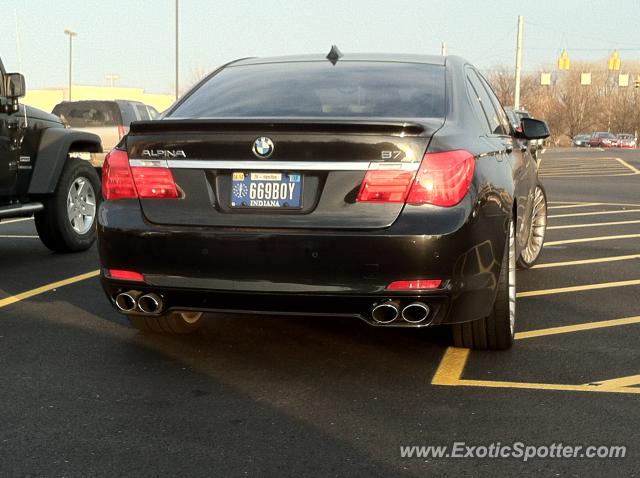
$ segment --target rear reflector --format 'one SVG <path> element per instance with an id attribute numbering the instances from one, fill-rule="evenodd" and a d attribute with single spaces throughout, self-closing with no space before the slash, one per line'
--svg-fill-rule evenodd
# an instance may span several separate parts
<path id="1" fill-rule="evenodd" d="M 455 150 L 451 151 L 425 154 L 406 202 L 413 204 L 430 204 L 447 207 L 456 205 L 462 200 L 469 190 L 473 177 L 475 166 L 475 157 L 470 153 L 463 150 Z"/>
<path id="2" fill-rule="evenodd" d="M 130 167 L 128 155 L 126 151 L 114 149 L 106 156 L 103 168 L 103 195 L 106 200 L 131 199 L 178 198 L 179 194 L 171 170 L 167 168 L 157 167 Z"/>
<path id="3" fill-rule="evenodd" d="M 108 271 L 110 278 L 115 279 L 122 280 L 143 282 L 145 280 L 143 275 L 137 272 L 124 270 L 109 269 Z"/>
<path id="4" fill-rule="evenodd" d="M 388 285 L 386 290 L 416 290 L 435 289 L 439 288 L 442 283 L 442 280 L 433 280 L 431 279 L 427 280 L 421 279 L 423 280 L 399 281 L 395 281 Z"/>

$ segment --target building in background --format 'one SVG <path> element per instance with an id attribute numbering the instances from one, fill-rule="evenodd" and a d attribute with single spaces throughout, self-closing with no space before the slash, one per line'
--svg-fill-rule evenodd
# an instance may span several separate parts
<path id="1" fill-rule="evenodd" d="M 73 101 L 88 100 L 114 100 L 116 99 L 138 101 L 146 104 L 152 106 L 160 112 L 166 110 L 174 101 L 174 95 L 146 93 L 143 88 L 100 86 L 73 85 Z M 50 112 L 56 104 L 66 100 L 68 97 L 68 88 L 64 87 L 51 87 L 51 88 L 27 90 L 27 94 L 22 101 L 25 104 Z"/>

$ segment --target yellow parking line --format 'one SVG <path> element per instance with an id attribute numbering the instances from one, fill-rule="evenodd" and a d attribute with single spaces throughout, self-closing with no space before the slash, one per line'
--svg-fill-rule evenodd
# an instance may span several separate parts
<path id="1" fill-rule="evenodd" d="M 606 390 L 613 389 L 620 387 L 627 387 L 631 386 L 640 385 L 640 375 L 635 375 L 633 376 L 623 377 L 619 378 L 588 383 L 583 385 L 592 386 L 597 386 L 601 388 Z"/>
<path id="2" fill-rule="evenodd" d="M 33 217 L 28 217 L 30 218 L 20 218 L 16 219 L 4 220 L 0 221 L 0 225 L 13 223 L 27 221 L 33 220 Z"/>
<path id="3" fill-rule="evenodd" d="M 556 170 L 554 171 L 544 170 L 540 172 L 540 176 L 553 176 L 576 175 L 606 174 L 617 174 L 624 173 L 631 174 L 629 171 L 622 168 L 609 168 L 605 169 L 585 169 L 579 170 L 575 169 L 567 170 Z"/>
<path id="4" fill-rule="evenodd" d="M 584 203 L 580 204 L 563 205 L 557 206 L 549 206 L 548 208 L 549 210 L 556 209 L 578 208 L 584 207 L 599 206 L 603 204 L 601 203 Z"/>
<path id="5" fill-rule="evenodd" d="M 640 384 L 640 375 L 629 376 L 585 384 L 568 384 L 502 381 L 492 380 L 479 380 L 461 379 L 471 351 L 468 349 L 449 347 L 446 351 L 430 384 L 446 386 L 469 386 L 487 388 L 508 388 L 538 390 L 569 391 L 596 393 L 609 393 L 640 394 L 640 388 L 634 386 Z M 596 322 L 579 324 L 568 326 L 535 330 L 516 334 L 516 340 L 560 334 L 640 323 L 640 316 Z"/>
<path id="6" fill-rule="evenodd" d="M 627 168 L 617 163 L 609 163 L 605 164 L 591 164 L 579 166 L 569 165 L 560 165 L 551 167 L 547 166 L 540 169 L 541 172 L 571 171 L 596 170 L 605 170 L 614 169 L 628 171 Z"/>
<path id="7" fill-rule="evenodd" d="M 636 259 L 640 259 L 640 254 L 634 254 L 630 255 L 626 255 L 582 260 L 568 261 L 549 263 L 538 264 L 532 267 L 532 269 L 536 269 L 557 267 L 561 267 L 579 265 L 600 263 L 620 261 Z"/>
<path id="8" fill-rule="evenodd" d="M 40 237 L 36 235 L 0 235 L 0 238 L 8 238 L 33 239 L 37 239 Z"/>
<path id="9" fill-rule="evenodd" d="M 605 328 L 627 325 L 636 324 L 640 323 L 640 315 L 632 317 L 585 323 L 534 330 L 516 333 L 515 340 L 520 340 L 545 336 L 554 335 Z"/>
<path id="10" fill-rule="evenodd" d="M 581 213 L 560 214 L 554 215 L 550 215 L 547 217 L 552 218 L 578 217 L 593 215 L 618 214 L 627 213 L 631 213 L 640 212 L 640 209 L 626 209 L 628 210 L 605 211 L 600 211 Z"/>
<path id="11" fill-rule="evenodd" d="M 547 295 L 595 290 L 609 288 L 629 286 L 636 285 L 640 285 L 640 279 L 632 280 L 622 281 L 603 283 L 589 284 L 577 286 L 573 286 L 558 288 L 536 290 L 517 293 L 517 297 L 520 298 L 533 297 Z"/>
<path id="12" fill-rule="evenodd" d="M 627 173 L 613 174 L 600 174 L 604 172 L 589 172 L 591 173 L 579 174 L 541 174 L 540 177 L 545 178 L 563 178 L 561 179 L 570 178 L 595 177 L 620 177 L 625 176 L 636 175 L 636 173 L 631 173 L 625 172 Z"/>
<path id="13" fill-rule="evenodd" d="M 639 170 L 632 165 L 628 163 L 620 158 L 614 158 L 624 166 L 628 168 L 636 174 L 640 174 L 640 170 Z"/>
<path id="14" fill-rule="evenodd" d="M 15 303 L 47 292 L 58 288 L 78 282 L 98 276 L 100 272 L 98 269 L 94 271 L 90 272 L 59 281 L 48 284 L 25 292 L 2 299 L 0 299 L 0 308 L 2 308 Z"/>
<path id="15" fill-rule="evenodd" d="M 548 225 L 547 230 L 568 229 L 579 228 L 608 226 L 621 225 L 632 224 L 636 224 L 640 223 L 640 220 L 630 220 L 628 221 L 623 221 L 605 222 L 595 223 L 579 224 L 571 225 L 549 226 Z"/>
<path id="16" fill-rule="evenodd" d="M 605 236 L 593 237 L 574 239 L 545 242 L 543 246 L 552 246 L 568 244 L 593 242 L 611 240 L 638 238 L 639 238 L 640 234 L 629 234 L 625 235 L 621 235 Z"/>
<path id="17" fill-rule="evenodd" d="M 437 385 L 451 385 L 456 383 L 461 376 L 465 365 L 470 353 L 470 349 L 451 347 L 449 347 L 445 353 L 432 380 L 432 384 Z"/>

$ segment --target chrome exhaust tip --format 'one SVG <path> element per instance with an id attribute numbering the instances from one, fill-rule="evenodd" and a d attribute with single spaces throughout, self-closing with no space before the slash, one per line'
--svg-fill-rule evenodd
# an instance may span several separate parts
<path id="1" fill-rule="evenodd" d="M 154 293 L 150 293 L 142 296 L 138 299 L 137 304 L 139 310 L 145 313 L 150 314 L 156 314 L 161 312 L 163 307 L 163 301 L 161 297 Z"/>
<path id="2" fill-rule="evenodd" d="M 116 296 L 114 302 L 119 311 L 124 312 L 133 312 L 136 308 L 137 300 L 137 296 L 140 294 L 133 291 L 128 291 L 130 292 L 121 293 Z"/>
<path id="3" fill-rule="evenodd" d="M 426 304 L 419 302 L 413 302 L 403 308 L 402 313 L 402 318 L 407 322 L 413 324 L 417 324 L 421 323 L 426 320 L 430 312 L 430 308 Z"/>
<path id="4" fill-rule="evenodd" d="M 389 301 L 377 305 L 373 308 L 371 314 L 372 318 L 376 323 L 381 324 L 387 324 L 395 320 L 399 315 L 400 311 L 398 303 L 394 301 Z"/>

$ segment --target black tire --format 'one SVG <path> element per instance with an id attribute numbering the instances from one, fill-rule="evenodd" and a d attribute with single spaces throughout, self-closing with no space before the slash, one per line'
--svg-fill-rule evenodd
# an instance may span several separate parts
<path id="1" fill-rule="evenodd" d="M 455 347 L 467 348 L 481 350 L 503 350 L 508 349 L 513 345 L 515 325 L 515 250 L 513 225 L 512 221 L 509 226 L 510 235 L 505 246 L 496 295 L 492 310 L 489 316 L 475 321 L 457 324 L 452 324 L 452 339 Z M 510 296 L 509 278 L 510 274 L 510 264 L 513 275 L 513 289 Z M 512 324 L 510 306 L 513 305 L 513 322 Z"/>
<path id="2" fill-rule="evenodd" d="M 186 320 L 182 312 L 171 312 L 158 316 L 145 316 L 132 314 L 128 314 L 127 317 L 133 327 L 143 332 L 178 334 L 186 334 L 191 333 L 199 329 L 203 321 L 201 312 L 195 320 Z"/>
<path id="3" fill-rule="evenodd" d="M 43 198 L 44 209 L 35 214 L 35 225 L 40 238 L 44 245 L 53 251 L 62 253 L 82 251 L 86 250 L 92 246 L 96 238 L 96 222 L 98 208 L 101 201 L 101 184 L 96 170 L 88 163 L 82 160 L 69 158 L 66 162 L 55 191 L 52 195 Z M 68 216 L 67 207 L 68 196 L 71 188 L 77 180 L 84 178 L 93 189 L 93 194 L 95 211 L 91 225 L 86 232 L 75 230 Z"/>
<path id="4" fill-rule="evenodd" d="M 547 220 L 547 202 L 546 193 L 542 185 L 538 183 L 534 191 L 532 218 L 529 230 L 527 234 L 527 242 L 524 249 L 519 253 L 516 263 L 518 268 L 523 269 L 528 269 L 535 265 L 541 256 L 542 251 L 546 234 Z"/>

